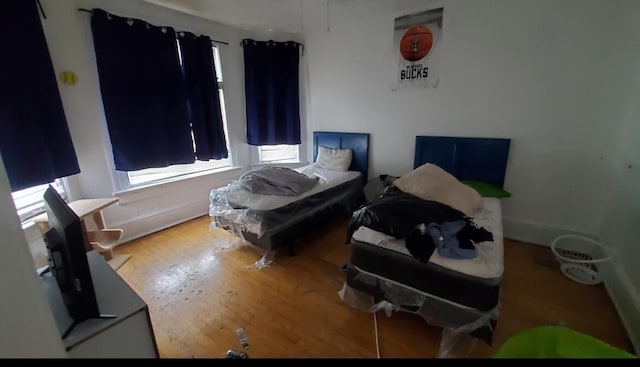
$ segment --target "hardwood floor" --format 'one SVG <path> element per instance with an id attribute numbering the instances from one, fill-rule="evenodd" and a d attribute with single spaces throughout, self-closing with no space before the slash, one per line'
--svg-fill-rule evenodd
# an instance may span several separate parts
<path id="1" fill-rule="evenodd" d="M 247 268 L 262 257 L 254 248 L 240 245 L 238 238 L 222 230 L 209 231 L 210 218 L 205 216 L 119 246 L 115 253 L 129 253 L 133 257 L 117 271 L 148 304 L 161 357 L 195 358 L 222 358 L 228 349 L 242 350 L 234 330 L 244 328 L 250 346 L 247 352 L 251 358 L 296 357 L 354 357 L 377 358 L 373 315 L 353 309 L 341 301 L 337 293 L 345 282 L 341 266 L 347 261 L 349 248 L 344 244 L 348 218 L 338 218 L 331 224 L 311 232 L 307 239 L 296 244 L 298 256 L 288 257 L 285 249 L 276 254 L 275 264 L 261 270 Z M 477 342 L 471 352 L 472 357 L 489 357 L 510 335 L 538 325 L 563 324 L 628 351 L 632 350 L 621 323 L 603 286 L 585 286 L 567 279 L 550 263 L 552 254 L 548 248 L 505 240 L 505 270 L 501 296 L 500 312 L 493 348 Z M 436 357 L 439 348 L 441 329 L 430 326 L 419 316 L 398 312 L 389 318 L 379 311 L 377 318 L 381 357 Z"/>

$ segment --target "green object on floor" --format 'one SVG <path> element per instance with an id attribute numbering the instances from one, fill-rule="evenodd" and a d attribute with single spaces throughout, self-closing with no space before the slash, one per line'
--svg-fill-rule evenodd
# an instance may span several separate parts
<path id="1" fill-rule="evenodd" d="M 638 358 L 636 356 L 614 347 L 595 338 L 572 330 L 566 327 L 558 326 L 542 326 L 518 334 L 508 339 L 500 348 L 494 357 L 497 358 Z"/>

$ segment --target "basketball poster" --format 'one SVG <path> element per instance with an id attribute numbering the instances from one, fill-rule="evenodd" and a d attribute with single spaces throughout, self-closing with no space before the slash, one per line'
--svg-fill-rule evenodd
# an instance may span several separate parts
<path id="1" fill-rule="evenodd" d="M 439 58 L 440 42 L 442 38 L 443 7 L 433 9 L 395 18 L 394 25 L 394 78 L 392 90 L 405 89 L 436 88 L 439 81 Z"/>

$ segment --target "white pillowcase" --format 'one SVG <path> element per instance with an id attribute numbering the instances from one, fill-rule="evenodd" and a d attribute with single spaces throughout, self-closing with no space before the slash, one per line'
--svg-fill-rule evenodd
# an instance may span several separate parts
<path id="1" fill-rule="evenodd" d="M 318 151 L 317 158 L 313 166 L 318 168 L 337 171 L 348 171 L 350 165 L 352 160 L 352 149 L 335 149 L 322 146 L 318 146 Z"/>
<path id="2" fill-rule="evenodd" d="M 479 193 L 473 189 L 463 184 L 456 178 L 435 164 L 427 163 L 417 168 L 408 174 L 395 181 L 394 185 L 404 192 L 408 193 L 426 200 L 438 201 L 456 209 L 462 212 L 468 216 L 472 216 L 476 214 L 481 210 L 483 202 Z"/>

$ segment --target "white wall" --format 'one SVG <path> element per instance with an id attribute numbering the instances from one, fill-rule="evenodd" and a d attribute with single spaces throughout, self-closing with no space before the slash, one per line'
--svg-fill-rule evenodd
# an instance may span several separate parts
<path id="1" fill-rule="evenodd" d="M 79 76 L 79 83 L 74 86 L 59 85 L 60 91 L 71 134 L 80 164 L 81 173 L 70 178 L 73 199 L 103 197 L 111 197 L 115 189 L 111 149 L 99 89 L 98 77 L 90 25 L 90 14 L 76 11 L 79 7 L 89 9 L 98 7 L 118 15 L 143 19 L 153 24 L 173 26 L 178 30 L 185 30 L 208 35 L 213 39 L 225 41 L 230 45 L 220 45 L 230 145 L 233 158 L 238 165 L 246 165 L 249 161 L 249 147 L 242 142 L 245 136 L 244 97 L 242 78 L 242 59 L 239 30 L 140 1 L 122 0 L 99 1 L 95 0 L 42 0 L 47 19 L 42 21 L 55 71 L 72 70 Z M 240 173 L 238 169 L 221 174 L 203 176 L 185 181 L 171 183 L 149 189 L 143 189 L 120 195 L 120 204 L 104 210 L 107 226 L 123 228 L 125 241 L 207 213 L 208 205 L 208 194 L 211 189 L 225 184 Z M 37 239 L 38 235 L 30 232 L 29 237 Z"/>
<path id="2" fill-rule="evenodd" d="M 632 41 L 626 49 L 631 53 L 629 60 L 634 69 L 628 76 L 635 83 L 625 99 L 624 118 L 625 126 L 615 141 L 618 148 L 616 159 L 610 169 L 609 178 L 610 185 L 605 186 L 602 190 L 608 199 L 604 208 L 604 215 L 599 234 L 604 243 L 614 249 L 616 254 L 606 272 L 606 285 L 623 320 L 637 352 L 640 352 L 640 229 L 640 162 L 640 103 L 640 32 L 640 2 L 631 1 L 627 10 L 629 30 Z"/>
<path id="3" fill-rule="evenodd" d="M 32 259 L 11 198 L 9 185 L 2 160 L 0 158 L 0 234 L 0 245 L 2 253 L 0 260 L 0 319 L 0 358 L 18 358 L 22 357 L 41 358 L 58 358 L 66 356 L 56 325 L 44 295 L 42 287 L 36 273 L 36 268 Z"/>
<path id="4" fill-rule="evenodd" d="M 640 261 L 640 216 L 640 144 L 640 93 L 640 3 L 635 3 L 636 7 L 635 16 L 633 35 L 635 43 L 628 48 L 634 52 L 633 63 L 635 67 L 635 73 L 629 76 L 634 82 L 634 87 L 625 100 L 627 104 L 624 128 L 617 141 L 619 147 L 616 160 L 612 168 L 610 180 L 611 184 L 605 188 L 608 199 L 603 224 L 601 228 L 601 237 L 611 245 L 615 247 L 619 254 L 618 259 L 639 292 L 640 290 L 640 269 L 638 265 Z"/>
<path id="5" fill-rule="evenodd" d="M 547 244 L 559 233 L 571 230 L 593 234 L 597 231 L 605 196 L 597 189 L 607 184 L 606 167 L 613 164 L 616 145 L 611 140 L 621 129 L 621 98 L 628 90 L 627 66 L 620 61 L 627 41 L 624 27 L 620 22 L 625 15 L 620 3 L 594 0 L 503 0 L 430 2 L 417 0 L 330 1 L 328 20 L 326 2 L 308 1 L 304 3 L 304 30 L 310 73 L 310 105 L 308 118 L 312 129 L 371 133 L 370 175 L 383 174 L 403 175 L 412 169 L 415 135 L 432 135 L 512 138 L 512 142 L 505 186 L 514 196 L 503 202 L 505 230 L 507 237 Z M 434 89 L 391 91 L 393 54 L 392 37 L 394 17 L 430 8 L 430 4 L 445 4 L 439 87 Z"/>

